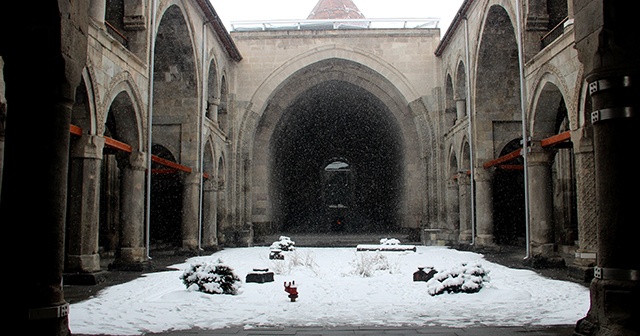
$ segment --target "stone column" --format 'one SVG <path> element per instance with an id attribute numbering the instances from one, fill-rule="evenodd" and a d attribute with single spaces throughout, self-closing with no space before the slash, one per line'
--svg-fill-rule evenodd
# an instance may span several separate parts
<path id="1" fill-rule="evenodd" d="M 459 205 L 460 209 L 459 212 L 460 216 L 459 231 L 459 242 L 470 242 L 472 237 L 471 220 L 472 213 L 471 204 L 471 180 L 469 175 L 465 174 L 458 174 L 459 194 Z"/>
<path id="2" fill-rule="evenodd" d="M 456 105 L 456 117 L 458 122 L 462 121 L 464 118 L 466 114 L 466 100 L 464 99 L 458 99 L 455 101 Z"/>
<path id="3" fill-rule="evenodd" d="M 528 183 L 530 240 L 531 251 L 533 256 L 548 257 L 554 256 L 555 252 L 553 225 L 553 189 L 551 171 L 551 163 L 555 153 L 541 147 L 539 139 L 538 141 L 531 141 L 530 150 L 527 157 L 528 173 L 527 179 Z"/>
<path id="4" fill-rule="evenodd" d="M 217 211 L 217 181 L 213 178 L 208 178 L 203 185 L 204 188 L 203 193 L 203 225 L 202 244 L 205 249 L 216 249 L 218 244 L 217 233 L 217 217 L 216 219 Z"/>
<path id="5" fill-rule="evenodd" d="M 67 255 L 65 269 L 65 273 L 92 273 L 100 271 L 100 257 L 98 253 L 100 184 L 102 156 L 105 141 L 103 137 L 88 135 L 84 135 L 79 139 L 72 142 L 71 154 L 68 213 L 67 246 Z"/>
<path id="6" fill-rule="evenodd" d="M 145 30 L 146 26 L 146 7 L 142 0 L 128 0 L 124 2 L 124 12 L 123 21 L 125 29 L 130 30 Z"/>
<path id="7" fill-rule="evenodd" d="M 141 152 L 134 152 L 130 154 L 126 163 L 120 162 L 122 174 L 121 183 L 120 225 L 121 223 L 120 243 L 119 248 L 116 254 L 116 259 L 109 267 L 115 269 L 138 271 L 143 270 L 147 261 L 146 248 L 144 244 L 145 230 L 145 182 L 146 154 Z"/>
<path id="8" fill-rule="evenodd" d="M 6 330 L 15 329 L 17 334 L 32 335 L 71 335 L 68 325 L 69 305 L 64 296 L 63 279 L 70 140 L 69 128 L 76 89 L 80 83 L 87 58 L 87 39 L 89 6 L 87 1 L 34 3 L 29 1 L 3 2 L 0 24 L 4 80 L 6 84 L 6 128 L 2 166 L 2 196 L 0 200 L 0 219 L 5 239 L 5 269 L 13 271 L 6 283 L 17 285 L 19 294 L 7 299 L 8 308 L 4 318 Z M 7 18 L 28 15 L 28 26 L 17 27 Z M 35 267 L 35 273 L 28 273 L 31 261 Z M 13 286 L 6 290 L 13 293 Z"/>
<path id="9" fill-rule="evenodd" d="M 476 233 L 476 245 L 484 247 L 488 247 L 495 246 L 494 241 L 493 208 L 493 171 L 485 169 L 475 169 L 476 203 L 476 224 L 477 228 Z"/>
<path id="10" fill-rule="evenodd" d="M 587 134 L 587 129 L 584 127 L 571 132 L 571 138 L 575 159 L 576 181 L 577 214 L 578 218 L 578 247 L 574 261 L 575 265 L 569 265 L 572 272 L 579 272 L 582 274 L 575 274 L 580 278 L 587 280 L 593 276 L 593 267 L 596 261 L 597 239 L 597 207 L 595 185 L 595 163 L 594 158 L 592 134 Z"/>
<path id="11" fill-rule="evenodd" d="M 640 67 L 640 49 L 636 41 L 640 31 L 634 1 L 574 0 L 575 18 L 575 45 L 579 60 L 583 63 L 592 104 L 591 121 L 593 128 L 593 138 L 596 180 L 597 228 L 597 260 L 593 279 L 590 286 L 591 304 L 587 317 L 577 322 L 575 335 L 597 335 L 636 336 L 640 334 L 640 311 L 637 306 L 640 301 L 640 259 L 638 255 L 638 238 L 640 234 L 640 175 L 635 170 L 640 139 L 640 123 L 638 113 L 640 106 Z"/>
<path id="12" fill-rule="evenodd" d="M 101 24 L 104 24 L 105 18 L 106 4 L 106 0 L 91 0 L 90 5 L 89 14 L 92 19 Z"/>
<path id="13" fill-rule="evenodd" d="M 447 227 L 448 235 L 447 240 L 457 240 L 460 234 L 460 190 L 460 186 L 457 180 L 452 178 L 452 179 L 447 180 L 447 195 L 446 193 L 447 201 Z"/>
<path id="14" fill-rule="evenodd" d="M 207 115 L 211 121 L 212 120 L 217 126 L 218 122 L 218 108 L 220 104 L 220 98 L 210 98 L 207 102 L 208 106 L 207 111 Z"/>
<path id="15" fill-rule="evenodd" d="M 194 251 L 198 249 L 199 243 L 199 233 L 200 225 L 199 221 L 200 201 L 200 185 L 202 174 L 193 170 L 191 173 L 185 175 L 183 183 L 183 197 L 182 220 L 182 249 L 186 251 Z"/>

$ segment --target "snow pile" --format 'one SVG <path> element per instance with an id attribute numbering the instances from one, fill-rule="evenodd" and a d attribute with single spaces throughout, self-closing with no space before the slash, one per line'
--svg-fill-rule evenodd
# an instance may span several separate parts
<path id="1" fill-rule="evenodd" d="M 398 239 L 394 238 L 382 238 L 380 241 L 380 245 L 399 245 L 400 243 L 400 241 Z"/>
<path id="2" fill-rule="evenodd" d="M 371 244 L 359 244 L 355 247 L 357 251 L 416 251 L 415 245 L 401 245 L 399 240 L 394 238 L 382 238 L 379 245 Z"/>
<path id="3" fill-rule="evenodd" d="M 280 236 L 279 241 L 273 242 L 270 247 L 270 249 L 275 250 L 287 251 L 291 251 L 295 249 L 295 242 L 290 239 L 290 237 L 284 236 Z"/>
<path id="4" fill-rule="evenodd" d="M 378 251 L 374 253 L 370 252 L 358 253 L 357 257 L 352 263 L 354 268 L 351 273 L 358 276 L 363 277 L 371 277 L 380 272 L 391 274 L 398 268 L 397 265 L 392 265 L 386 256 Z"/>
<path id="5" fill-rule="evenodd" d="M 427 282 L 428 289 L 428 293 L 433 296 L 445 293 L 478 293 L 490 279 L 487 271 L 478 263 L 470 265 L 464 263 L 460 266 L 452 269 L 439 272 L 434 275 L 432 279 Z"/>
<path id="6" fill-rule="evenodd" d="M 204 261 L 192 264 L 183 272 L 180 278 L 189 291 L 198 291 L 210 294 L 226 294 L 237 295 L 241 282 L 240 278 L 236 275 L 231 267 L 224 265 L 219 258 L 215 263 Z"/>

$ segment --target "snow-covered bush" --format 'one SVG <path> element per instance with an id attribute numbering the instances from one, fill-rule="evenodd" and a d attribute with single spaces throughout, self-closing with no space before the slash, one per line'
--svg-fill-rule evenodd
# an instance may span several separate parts
<path id="1" fill-rule="evenodd" d="M 280 236 L 279 241 L 273 242 L 270 247 L 272 249 L 278 249 L 284 251 L 291 251 L 295 249 L 295 242 L 293 241 L 288 237 L 284 236 Z"/>
<path id="2" fill-rule="evenodd" d="M 439 272 L 434 275 L 432 279 L 427 282 L 427 289 L 429 294 L 433 296 L 445 293 L 475 293 L 484 287 L 485 283 L 490 281 L 489 275 L 489 271 L 485 270 L 481 265 L 476 263 L 472 265 L 464 264 L 458 267 L 452 269 Z"/>
<path id="3" fill-rule="evenodd" d="M 318 270 L 318 266 L 316 262 L 313 254 L 308 252 L 302 254 L 299 250 L 295 250 L 287 255 L 287 258 L 283 259 L 274 259 L 270 260 L 271 268 L 275 274 L 283 275 L 284 274 L 289 274 L 294 267 L 304 267 L 310 269 L 313 273 L 317 274 Z"/>
<path id="4" fill-rule="evenodd" d="M 384 238 L 380 240 L 380 245 L 400 245 L 400 241 L 398 239 L 392 238 Z"/>
<path id="5" fill-rule="evenodd" d="M 370 277 L 374 275 L 377 271 L 382 271 L 387 272 L 391 274 L 397 269 L 397 265 L 393 265 L 389 261 L 387 257 L 379 251 L 374 252 L 359 252 L 356 257 L 355 261 L 352 262 L 354 269 L 352 272 L 354 274 L 363 277 Z"/>
<path id="6" fill-rule="evenodd" d="M 196 290 L 211 294 L 229 294 L 233 295 L 237 294 L 241 283 L 240 278 L 236 275 L 231 267 L 223 264 L 219 259 L 216 263 L 208 262 L 200 262 L 192 264 L 186 269 L 180 277 L 189 291 Z"/>

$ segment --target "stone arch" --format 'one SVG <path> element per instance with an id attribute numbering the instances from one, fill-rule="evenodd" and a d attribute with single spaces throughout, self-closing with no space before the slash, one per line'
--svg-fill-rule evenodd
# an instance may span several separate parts
<path id="1" fill-rule="evenodd" d="M 261 84 L 245 114 L 240 132 L 243 166 L 251 170 L 242 172 L 246 193 L 244 208 L 247 216 L 251 216 L 254 223 L 271 222 L 271 206 L 264 203 L 270 198 L 266 174 L 270 170 L 266 154 L 271 135 L 284 109 L 295 101 L 296 97 L 313 86 L 329 81 L 338 81 L 359 87 L 373 94 L 389 111 L 398 122 L 405 143 L 418 138 L 419 129 L 412 117 L 416 112 L 412 110 L 401 90 L 413 96 L 413 90 L 406 85 L 406 81 L 391 75 L 384 77 L 377 71 L 355 60 L 364 60 L 384 73 L 398 74 L 391 68 L 382 68 L 378 60 L 366 55 L 344 49 L 326 48 L 314 53 L 308 53 L 289 62 Z M 405 170 L 405 180 L 419 181 L 409 186 L 405 186 L 407 190 L 403 196 L 412 199 L 401 205 L 407 209 L 402 211 L 403 217 L 400 221 L 404 223 L 417 223 L 416 219 L 422 219 L 423 210 L 421 206 L 424 198 L 424 177 L 419 173 L 426 170 L 411 171 Z M 408 162 L 404 166 L 422 167 L 419 140 L 403 149 L 402 153 Z M 297 68 L 301 64 L 312 64 L 304 68 Z M 386 78 L 396 79 L 395 84 Z M 341 53 L 345 57 L 334 57 Z M 275 91 L 267 93 L 267 88 Z M 423 134 L 430 132 L 422 130 Z"/>
<path id="2" fill-rule="evenodd" d="M 220 99 L 220 104 L 218 108 L 217 119 L 220 130 L 226 133 L 230 132 L 228 131 L 229 118 L 229 89 L 227 81 L 227 77 L 224 72 L 221 77 L 220 84 L 220 89 L 219 93 Z"/>
<path id="3" fill-rule="evenodd" d="M 152 107 L 153 111 L 152 128 L 152 144 L 170 150 L 176 163 L 191 168 L 173 175 L 171 180 L 166 176 L 162 177 L 167 185 L 167 190 L 172 189 L 172 193 L 163 192 L 160 188 L 152 190 L 151 203 L 158 202 L 171 209 L 182 218 L 174 215 L 172 224 L 181 229 L 181 248 L 186 251 L 195 251 L 199 246 L 200 223 L 199 208 L 192 205 L 200 203 L 201 175 L 197 168 L 200 162 L 201 148 L 201 129 L 200 125 L 203 99 L 201 90 L 202 82 L 201 66 L 197 61 L 198 57 L 193 26 L 195 21 L 189 17 L 189 11 L 183 8 L 183 2 L 171 2 L 164 9 L 157 25 L 154 52 Z M 159 179 L 160 175 L 154 177 Z"/>
<path id="4" fill-rule="evenodd" d="M 97 134 L 97 106 L 95 98 L 96 98 L 93 86 L 93 78 L 86 67 L 82 74 L 82 79 L 79 86 L 76 89 L 75 100 L 71 113 L 71 124 L 80 127 L 84 134 Z"/>
<path id="5" fill-rule="evenodd" d="M 469 140 L 465 134 L 460 144 L 458 163 L 458 202 L 459 206 L 458 213 L 459 218 L 457 235 L 451 238 L 453 241 L 468 242 L 472 239 L 472 217 L 474 214 L 472 210 L 471 199 L 473 197 L 471 185 L 473 182 L 471 178 L 471 168 L 470 145 Z"/>
<path id="6" fill-rule="evenodd" d="M 468 103 L 467 100 L 467 79 L 466 69 L 464 64 L 462 60 L 460 60 L 457 67 L 456 71 L 455 88 L 455 105 L 458 119 L 461 119 L 467 115 L 466 107 Z"/>
<path id="7" fill-rule="evenodd" d="M 120 259 L 114 264 L 116 268 L 123 264 L 142 262 L 144 249 L 142 239 L 144 220 L 142 203 L 131 201 L 136 195 L 130 191 L 144 181 L 144 174 L 142 170 L 147 167 L 141 152 L 145 152 L 140 112 L 141 108 L 136 100 L 136 96 L 126 73 L 121 73 L 112 81 L 113 85 L 107 92 L 105 106 L 107 107 L 105 118 L 102 122 L 102 126 L 97 129 L 104 129 L 104 136 L 113 139 L 130 146 L 129 150 L 124 150 L 120 147 L 105 147 L 103 151 L 100 184 L 100 206 L 99 239 L 101 250 L 109 254 L 115 253 Z M 138 252 L 122 254 L 123 249 Z"/>
<path id="8" fill-rule="evenodd" d="M 166 147 L 177 149 L 175 158 L 181 163 L 188 166 L 195 167 L 198 161 L 198 153 L 197 146 L 183 146 L 182 143 L 197 142 L 198 134 L 199 108 L 200 98 L 198 98 L 198 66 L 196 66 L 196 55 L 190 26 L 181 7 L 173 3 L 164 10 L 157 27 L 157 36 L 155 41 L 153 100 L 153 143 L 161 143 Z M 154 122 L 158 119 L 171 120 L 163 123 Z"/>
<path id="9" fill-rule="evenodd" d="M 146 151 L 144 144 L 144 136 L 147 132 L 143 130 L 143 118 L 141 114 L 143 104 L 141 102 L 140 96 L 135 88 L 132 84 L 130 75 L 127 73 L 123 73 L 113 79 L 113 83 L 106 96 L 107 100 L 104 105 L 108 107 L 105 117 L 101 122 L 104 126 L 109 127 L 109 118 L 114 117 L 116 122 L 115 128 L 118 130 L 117 139 L 131 146 L 134 151 Z M 113 133 L 113 130 L 104 129 L 105 135 Z"/>
<path id="10" fill-rule="evenodd" d="M 563 121 L 557 118 L 568 119 L 567 107 L 565 103 L 566 90 L 566 86 L 556 75 L 549 73 L 545 73 L 538 82 L 533 93 L 531 113 L 529 123 L 529 128 L 530 136 L 540 139 L 548 137 L 557 134 L 559 130 L 559 123 Z M 560 108 L 563 114 L 559 116 Z"/>
<path id="11" fill-rule="evenodd" d="M 494 150 L 474 151 L 473 165 L 478 168 L 474 170 L 474 201 L 476 242 L 480 245 L 493 245 L 496 231 L 494 217 L 503 215 L 497 210 L 509 211 L 509 208 L 495 208 L 497 191 L 494 189 L 506 183 L 513 189 L 524 190 L 524 179 L 520 180 L 520 184 L 509 184 L 510 179 L 506 176 L 504 181 L 498 181 L 503 176 L 496 171 L 482 168 L 482 164 L 499 156 L 505 143 L 522 136 L 522 122 L 520 84 L 519 57 L 512 4 L 502 0 L 489 2 L 484 11 L 478 48 L 475 52 L 476 66 L 473 78 L 475 82 L 473 95 L 474 99 L 473 105 L 474 121 L 473 147 Z"/>
<path id="12" fill-rule="evenodd" d="M 218 75 L 219 71 L 217 63 L 214 57 L 212 57 L 209 63 L 209 67 L 207 79 L 207 87 L 206 100 L 207 102 L 206 117 L 215 122 L 217 121 L 217 110 L 220 103 L 219 86 Z"/>
<path id="13" fill-rule="evenodd" d="M 576 181 L 575 160 L 573 147 L 569 141 L 549 148 L 542 149 L 547 155 L 546 169 L 550 169 L 548 173 L 550 188 L 545 188 L 547 195 L 543 200 L 549 200 L 553 205 L 553 214 L 550 218 L 552 223 L 545 222 L 549 227 L 549 234 L 548 241 L 559 245 L 572 246 L 578 237 Z M 570 130 L 568 114 L 563 86 L 554 75 L 547 73 L 541 77 L 535 92 L 532 119 L 531 135 L 535 139 L 544 139 Z"/>
<path id="14" fill-rule="evenodd" d="M 217 185 L 216 206 L 217 204 L 215 225 L 216 229 L 218 242 L 222 243 L 231 241 L 232 237 L 228 237 L 225 232 L 228 232 L 228 215 L 229 217 L 228 208 L 228 182 L 226 178 L 228 170 L 224 153 L 221 152 L 217 159 L 216 174 L 216 179 L 214 180 Z"/>
<path id="15" fill-rule="evenodd" d="M 460 153 L 459 160 L 459 170 L 462 171 L 470 171 L 471 169 L 471 160 L 470 145 L 469 140 L 467 135 L 465 135 L 461 143 Z"/>
<path id="16" fill-rule="evenodd" d="M 65 233 L 66 237 L 65 252 L 65 271 L 71 273 L 80 273 L 89 274 L 100 271 L 101 267 L 99 251 L 115 251 L 117 247 L 116 241 L 112 244 L 99 244 L 105 241 L 105 237 L 100 235 L 102 226 L 106 224 L 98 214 L 103 207 L 102 197 L 100 190 L 102 178 L 101 174 L 104 140 L 95 134 L 96 126 L 95 103 L 91 79 L 86 68 L 82 72 L 81 79 L 76 87 L 74 103 L 71 108 L 71 129 L 68 178 L 67 211 Z M 109 224 L 117 228 L 117 220 Z M 114 211 L 113 217 L 117 217 L 118 212 Z"/>
<path id="17" fill-rule="evenodd" d="M 201 239 L 201 245 L 206 250 L 216 249 L 218 245 L 217 232 L 217 191 L 218 193 L 217 181 L 216 160 L 215 162 L 216 152 L 213 143 L 213 139 L 209 136 L 204 145 L 203 156 L 203 184 L 201 210 L 201 220 L 202 224 Z"/>
<path id="18" fill-rule="evenodd" d="M 455 145 L 451 145 L 448 152 L 448 160 L 449 164 L 447 168 L 447 178 L 455 178 L 455 176 L 460 169 L 459 166 L 458 161 L 458 154 L 455 149 Z"/>
<path id="19" fill-rule="evenodd" d="M 454 96 L 454 87 L 452 78 L 450 73 L 447 73 L 445 80 L 445 126 L 451 127 L 455 124 L 456 120 L 456 108 Z"/>
<path id="20" fill-rule="evenodd" d="M 450 235 L 448 240 L 457 240 L 460 230 L 460 189 L 458 180 L 459 176 L 458 175 L 460 171 L 458 154 L 453 145 L 452 145 L 449 151 L 449 156 L 447 174 L 447 207 L 447 230 Z"/>
<path id="21" fill-rule="evenodd" d="M 282 83 L 283 79 L 288 78 L 306 64 L 312 64 L 319 61 L 332 58 L 348 60 L 362 65 L 377 73 L 382 74 L 387 81 L 404 97 L 407 102 L 411 102 L 419 98 L 419 95 L 409 82 L 407 78 L 385 61 L 378 57 L 369 53 L 352 48 L 335 45 L 326 45 L 301 54 L 286 62 L 281 66 L 275 69 L 268 77 L 258 88 L 251 99 L 251 105 L 260 108 L 264 108 L 271 94 L 277 90 Z M 263 113 L 263 110 L 258 110 L 259 114 Z"/>

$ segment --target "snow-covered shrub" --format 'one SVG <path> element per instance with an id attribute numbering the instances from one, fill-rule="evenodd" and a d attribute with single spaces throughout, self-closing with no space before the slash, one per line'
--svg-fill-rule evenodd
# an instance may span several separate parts
<path id="1" fill-rule="evenodd" d="M 211 294 L 229 294 L 233 295 L 237 294 L 241 282 L 240 278 L 236 275 L 231 267 L 223 264 L 219 259 L 216 263 L 208 262 L 200 262 L 192 264 L 186 269 L 180 277 L 188 290 L 196 290 Z"/>
<path id="2" fill-rule="evenodd" d="M 315 262 L 313 254 L 309 253 L 310 252 L 302 253 L 298 250 L 294 251 L 288 255 L 288 259 L 292 266 L 299 266 L 312 267 L 317 266 L 316 262 Z"/>
<path id="3" fill-rule="evenodd" d="M 363 277 L 370 277 L 374 275 L 376 271 L 382 271 L 390 273 L 394 273 L 394 267 L 389 261 L 387 257 L 379 251 L 374 252 L 362 252 L 358 253 L 354 262 L 351 262 L 354 266 L 353 274 Z"/>
<path id="4" fill-rule="evenodd" d="M 270 247 L 272 249 L 278 249 L 282 251 L 293 251 L 295 248 L 295 242 L 293 241 L 288 237 L 284 236 L 280 236 L 279 241 L 273 242 Z"/>
<path id="5" fill-rule="evenodd" d="M 489 271 L 485 270 L 481 265 L 476 263 L 472 265 L 464 264 L 458 267 L 436 273 L 432 279 L 427 282 L 427 289 L 429 294 L 433 296 L 445 293 L 475 293 L 484 287 L 485 283 L 490 281 L 489 275 Z"/>
<path id="6" fill-rule="evenodd" d="M 276 275 L 289 274 L 294 267 L 304 267 L 309 269 L 317 274 L 317 264 L 312 253 L 302 253 L 298 250 L 293 250 L 284 260 L 270 260 L 271 268 Z"/>
<path id="7" fill-rule="evenodd" d="M 392 238 L 384 238 L 380 240 L 380 245 L 400 245 L 400 241 L 398 239 Z"/>

